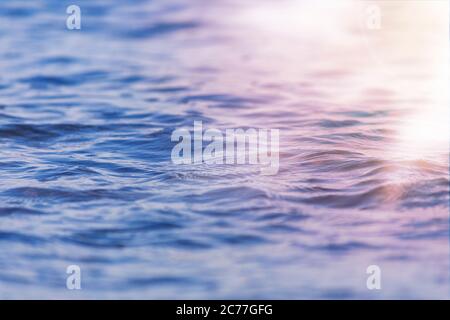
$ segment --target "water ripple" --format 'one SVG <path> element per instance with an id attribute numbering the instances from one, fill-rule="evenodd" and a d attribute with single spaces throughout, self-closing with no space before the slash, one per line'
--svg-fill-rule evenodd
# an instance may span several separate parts
<path id="1" fill-rule="evenodd" d="M 423 145 L 399 142 L 402 121 L 423 105 L 430 99 L 413 86 L 419 82 L 434 83 L 424 73 L 410 74 L 410 66 L 421 67 L 410 59 L 407 66 L 398 59 L 388 67 L 397 77 L 380 82 L 379 65 L 368 59 L 366 39 L 349 32 L 358 26 L 337 25 L 330 35 L 322 21 L 349 23 L 358 19 L 338 16 L 342 10 L 331 10 L 315 22 L 314 6 L 302 5 L 302 10 L 288 10 L 290 5 L 281 2 L 272 7 L 269 1 L 159 1 L 77 0 L 83 12 L 82 30 L 70 31 L 65 28 L 65 6 L 57 1 L 18 1 L 0 2 L 0 37 L 2 42 L 0 86 L 0 270 L 0 298 L 74 298 L 65 287 L 66 266 L 78 263 L 83 269 L 83 290 L 77 298 L 334 298 L 374 298 L 365 286 L 366 267 L 373 264 L 381 265 L 389 282 L 376 298 L 441 298 L 447 294 L 448 248 L 448 144 L 425 153 Z M 171 161 L 171 134 L 176 128 L 193 126 L 194 121 L 203 121 L 205 128 L 263 128 L 280 130 L 280 169 L 276 176 L 262 176 L 257 165 L 174 165 Z M 270 19 L 281 11 L 280 21 L 297 21 L 298 26 L 276 28 L 277 22 Z M 396 79 L 408 79 L 404 86 L 395 86 Z"/>

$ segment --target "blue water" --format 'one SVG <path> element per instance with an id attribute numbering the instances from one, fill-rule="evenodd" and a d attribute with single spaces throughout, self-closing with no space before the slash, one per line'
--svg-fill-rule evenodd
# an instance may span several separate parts
<path id="1" fill-rule="evenodd" d="M 331 35 L 313 21 L 276 28 L 261 15 L 254 15 L 267 1 L 164 1 L 54 1 L 4 1 L 0 2 L 0 299 L 76 298 L 286 298 L 446 298 L 448 293 L 448 144 L 423 149 L 413 143 L 402 143 L 401 121 L 430 99 L 429 94 L 393 85 L 392 76 L 419 85 L 427 76 L 404 72 L 409 68 L 397 60 L 387 75 L 381 65 L 369 70 L 363 59 L 373 59 L 370 40 L 348 27 L 339 36 Z M 173 130 L 200 120 L 210 128 L 280 128 L 280 170 L 276 176 L 261 176 L 258 167 L 247 165 L 173 165 L 170 156 L 174 143 L 169 140 Z M 82 30 L 66 30 L 66 6 L 77 3 L 82 9 Z M 79 264 L 82 271 L 82 290 L 69 291 L 66 287 L 66 267 Z M 377 264 L 382 269 L 382 291 L 366 289 L 366 267 Z M 312 16 L 310 2 L 303 1 L 302 17 Z M 391 60 L 383 54 L 376 54 L 386 65 Z"/>

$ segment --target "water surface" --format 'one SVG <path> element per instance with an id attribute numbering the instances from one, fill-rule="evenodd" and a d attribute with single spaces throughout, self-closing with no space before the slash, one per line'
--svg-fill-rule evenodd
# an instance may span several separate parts
<path id="1" fill-rule="evenodd" d="M 0 298 L 254 298 L 446 298 L 448 293 L 448 83 L 448 4 L 444 1 L 388 1 L 379 3 L 384 16 L 381 30 L 369 30 L 365 23 L 365 2 L 297 1 L 126 1 L 76 0 L 82 11 L 82 30 L 70 31 L 65 28 L 66 8 L 72 1 L 5 1 L 0 4 L 0 175 Z M 172 131 L 200 120 L 209 128 L 275 128 L 280 130 L 280 170 L 276 176 L 262 176 L 257 165 L 175 165 L 171 163 Z M 66 290 L 66 266 L 74 264 L 82 268 L 82 291 Z M 382 291 L 368 291 L 366 267 L 377 264 L 382 269 Z"/>

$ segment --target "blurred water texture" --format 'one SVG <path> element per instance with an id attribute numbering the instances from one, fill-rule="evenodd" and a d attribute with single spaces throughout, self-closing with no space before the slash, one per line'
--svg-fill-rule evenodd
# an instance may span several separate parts
<path id="1" fill-rule="evenodd" d="M 384 16 L 380 30 L 369 30 L 363 17 L 368 1 L 125 1 L 49 1 L 1 1 L 0 6 L 0 298 L 287 298 L 448 298 L 448 118 L 447 111 L 448 72 L 448 1 L 379 1 Z M 280 128 L 280 172 L 275 176 L 262 176 L 254 165 L 172 165 L 170 135 L 175 128 L 192 125 L 196 119 L 213 128 Z M 78 264 L 82 270 L 82 291 L 68 291 L 65 286 L 67 265 Z M 75 3 L 82 9 L 82 30 L 66 30 L 66 8 Z M 380 265 L 382 272 L 382 291 L 368 291 L 366 285 L 368 265 Z"/>

